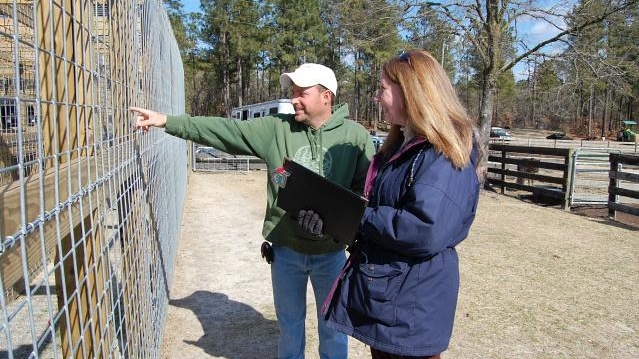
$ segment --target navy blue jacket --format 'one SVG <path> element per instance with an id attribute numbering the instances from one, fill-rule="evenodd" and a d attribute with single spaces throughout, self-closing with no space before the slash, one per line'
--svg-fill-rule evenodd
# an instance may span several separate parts
<path id="1" fill-rule="evenodd" d="M 452 332 L 459 286 L 459 266 L 455 246 L 466 238 L 475 216 L 479 193 L 479 183 L 475 172 L 476 150 L 472 154 L 472 163 L 462 170 L 455 169 L 449 160 L 435 150 L 424 139 L 415 139 L 402 151 L 376 169 L 379 158 L 375 159 L 369 171 L 369 179 L 374 179 L 368 205 L 360 223 L 361 237 L 353 247 L 339 286 L 330 303 L 326 316 L 329 326 L 353 337 L 378 350 L 405 356 L 426 356 L 440 353 L 447 349 Z"/>

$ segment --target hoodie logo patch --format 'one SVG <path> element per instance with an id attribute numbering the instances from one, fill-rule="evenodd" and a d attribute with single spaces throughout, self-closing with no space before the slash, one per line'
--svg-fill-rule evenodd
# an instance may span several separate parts
<path id="1" fill-rule="evenodd" d="M 331 154 L 324 148 L 322 148 L 323 164 L 323 171 L 321 172 L 319 170 L 319 165 L 320 161 L 317 159 L 313 160 L 312 155 L 311 147 L 307 145 L 308 146 L 303 146 L 298 149 L 293 156 L 293 160 L 301 164 L 305 167 L 317 173 L 322 173 L 323 173 L 324 177 L 330 177 L 333 162 Z"/>

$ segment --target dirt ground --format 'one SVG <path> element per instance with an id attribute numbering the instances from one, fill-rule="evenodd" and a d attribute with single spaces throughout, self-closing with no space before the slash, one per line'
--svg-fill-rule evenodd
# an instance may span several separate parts
<path id="1" fill-rule="evenodd" d="M 579 215 L 555 208 L 536 205 L 513 197 L 484 191 L 481 196 L 478 214 L 469 236 L 459 247 L 462 280 L 453 338 L 444 358 L 639 358 L 639 226 Z M 266 171 L 252 171 L 248 174 L 230 173 L 193 173 L 190 178 L 164 336 L 163 358 L 217 358 L 240 359 L 275 358 L 278 332 L 273 308 L 269 267 L 260 256 L 261 224 L 266 198 L 265 191 Z M 316 308 L 309 284 L 306 359 L 317 358 Z M 349 357 L 356 359 L 369 357 L 367 347 L 351 337 Z"/>

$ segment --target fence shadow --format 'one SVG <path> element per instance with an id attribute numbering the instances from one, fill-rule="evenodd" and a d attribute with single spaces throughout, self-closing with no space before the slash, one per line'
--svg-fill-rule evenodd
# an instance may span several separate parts
<path id="1" fill-rule="evenodd" d="M 16 358 L 26 358 L 31 357 L 29 356 L 33 354 L 33 346 L 31 345 L 20 345 L 18 346 L 13 348 L 12 352 L 11 350 L 11 355 Z M 0 351 L 0 358 L 9 358 L 9 351 L 1 350 Z"/>
<path id="2" fill-rule="evenodd" d="M 248 359 L 277 357 L 277 343 L 279 332 L 276 321 L 268 319 L 249 305 L 229 299 L 226 294 L 199 290 L 184 298 L 170 300 L 169 304 L 176 307 L 188 309 L 195 314 L 203 329 L 204 335 L 196 341 L 184 340 L 184 342 L 199 347 L 209 355 L 231 359 Z"/>

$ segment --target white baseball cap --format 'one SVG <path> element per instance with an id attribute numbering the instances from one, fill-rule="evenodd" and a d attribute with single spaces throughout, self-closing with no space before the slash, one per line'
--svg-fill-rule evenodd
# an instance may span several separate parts
<path id="1" fill-rule="evenodd" d="M 280 84 L 283 89 L 289 88 L 293 84 L 294 84 L 300 87 L 309 87 L 317 85 L 321 85 L 327 88 L 335 95 L 337 90 L 337 81 L 334 72 L 329 68 L 320 64 L 310 63 L 305 63 L 299 67 L 293 72 L 280 74 Z"/>

